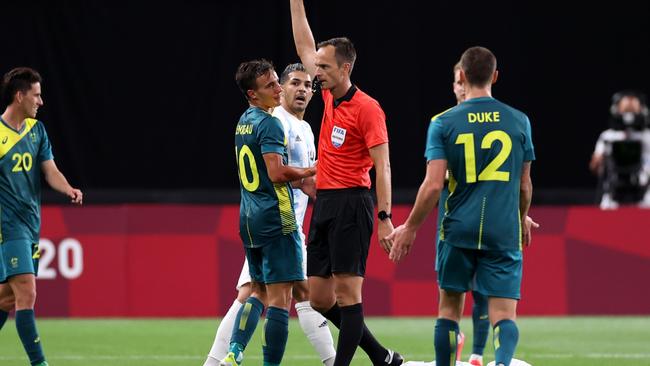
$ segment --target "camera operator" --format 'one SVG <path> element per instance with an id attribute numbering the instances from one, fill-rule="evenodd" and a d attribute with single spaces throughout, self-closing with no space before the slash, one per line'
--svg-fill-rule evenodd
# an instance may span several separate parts
<path id="1" fill-rule="evenodd" d="M 644 95 L 633 91 L 623 91 L 613 95 L 611 109 L 610 128 L 601 133 L 598 140 L 589 166 L 592 171 L 599 176 L 599 187 L 603 193 L 600 203 L 601 209 L 612 209 L 617 208 L 619 202 L 628 202 L 637 203 L 642 207 L 650 208 L 650 191 L 647 186 L 650 179 L 650 140 L 649 117 L 648 109 Z"/>

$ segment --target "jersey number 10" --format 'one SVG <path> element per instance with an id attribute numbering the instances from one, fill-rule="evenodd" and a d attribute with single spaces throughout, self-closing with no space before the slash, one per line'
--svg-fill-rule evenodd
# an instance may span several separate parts
<path id="1" fill-rule="evenodd" d="M 243 187 L 250 192 L 256 191 L 259 186 L 260 182 L 259 175 L 255 159 L 253 154 L 251 150 L 248 145 L 243 145 L 240 152 L 235 145 L 235 148 L 236 155 L 239 172 L 239 177 Z M 248 162 L 252 176 L 250 180 L 246 170 L 245 164 L 246 159 Z"/>
<path id="2" fill-rule="evenodd" d="M 512 142 L 508 134 L 500 130 L 496 130 L 490 132 L 484 136 L 481 142 L 481 149 L 490 149 L 492 145 L 495 141 L 501 141 L 502 148 L 495 158 L 478 174 L 478 181 L 509 181 L 510 173 L 498 170 L 507 159 L 512 149 Z M 464 145 L 466 180 L 467 183 L 474 183 L 477 181 L 476 170 L 474 135 L 473 133 L 464 133 L 458 135 L 455 144 L 460 144 Z"/>

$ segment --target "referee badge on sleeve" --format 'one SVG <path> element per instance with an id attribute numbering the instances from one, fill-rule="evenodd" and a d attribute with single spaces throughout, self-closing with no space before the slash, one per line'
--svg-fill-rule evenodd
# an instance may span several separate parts
<path id="1" fill-rule="evenodd" d="M 346 133 L 346 129 L 341 128 L 334 125 L 332 130 L 331 137 L 331 141 L 334 147 L 338 148 L 342 146 L 345 140 Z"/>

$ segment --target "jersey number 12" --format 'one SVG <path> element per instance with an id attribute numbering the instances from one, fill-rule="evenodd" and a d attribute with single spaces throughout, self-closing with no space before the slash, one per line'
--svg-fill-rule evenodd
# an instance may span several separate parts
<path id="1" fill-rule="evenodd" d="M 481 149 L 490 149 L 492 145 L 495 141 L 501 141 L 502 148 L 494 159 L 478 174 L 478 181 L 509 181 L 510 173 L 498 170 L 508 158 L 512 149 L 512 142 L 508 134 L 500 130 L 496 130 L 490 132 L 484 136 L 481 142 Z M 474 142 L 474 133 L 464 133 L 458 135 L 455 144 L 460 144 L 464 145 L 466 180 L 467 183 L 474 183 L 477 181 L 476 170 L 476 164 Z"/>

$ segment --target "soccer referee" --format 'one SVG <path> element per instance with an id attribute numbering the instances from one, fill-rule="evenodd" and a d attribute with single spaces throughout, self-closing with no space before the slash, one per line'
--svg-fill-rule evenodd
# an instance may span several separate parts
<path id="1" fill-rule="evenodd" d="M 391 183 L 388 139 L 384 112 L 378 102 L 352 84 L 350 77 L 356 57 L 354 46 L 348 38 L 335 38 L 319 43 L 317 48 L 307 20 L 302 0 L 291 0 L 291 12 L 294 39 L 299 56 L 307 71 L 321 83 L 324 111 L 318 144 L 319 152 L 317 179 L 317 197 L 311 221 L 307 250 L 308 256 L 307 267 L 311 305 L 340 329 L 334 366 L 349 365 L 359 344 L 366 351 L 374 365 L 399 365 L 403 362 L 400 355 L 381 346 L 364 324 L 362 304 L 362 287 L 374 222 L 374 205 L 371 193 L 370 169 L 375 165 L 379 217 L 378 236 L 385 251 L 390 251 L 390 242 L 385 239 L 392 231 L 391 211 Z"/>

